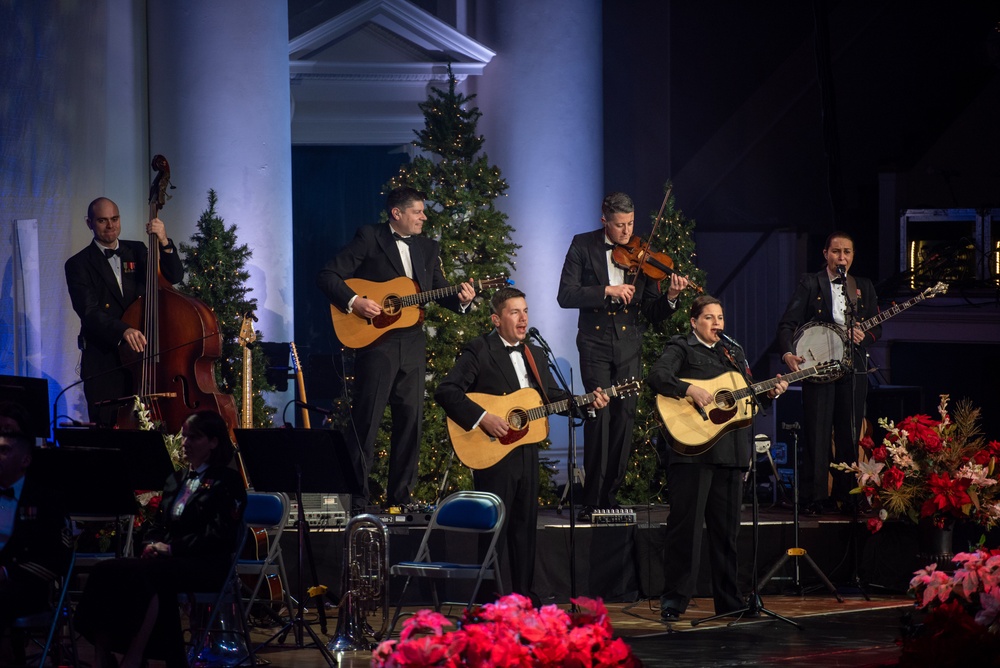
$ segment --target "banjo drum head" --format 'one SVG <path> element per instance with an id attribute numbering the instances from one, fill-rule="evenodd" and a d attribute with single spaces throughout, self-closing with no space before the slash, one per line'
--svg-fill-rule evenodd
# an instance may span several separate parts
<path id="1" fill-rule="evenodd" d="M 841 362 L 840 370 L 816 375 L 805 380 L 816 382 L 828 382 L 838 379 L 843 373 L 845 343 L 841 329 L 837 324 L 822 322 L 810 322 L 798 329 L 794 338 L 794 351 L 797 356 L 805 358 L 805 362 L 799 365 L 800 369 L 810 368 L 827 362 L 836 361 Z"/>

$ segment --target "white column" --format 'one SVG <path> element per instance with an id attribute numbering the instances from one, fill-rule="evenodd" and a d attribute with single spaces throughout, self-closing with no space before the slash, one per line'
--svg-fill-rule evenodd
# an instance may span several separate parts
<path id="1" fill-rule="evenodd" d="M 508 214 L 515 231 L 514 240 L 522 246 L 517 258 L 516 286 L 527 293 L 531 324 L 539 329 L 557 356 L 574 368 L 575 392 L 582 393 L 575 340 L 578 311 L 560 309 L 556 300 L 560 269 L 573 235 L 600 226 L 600 204 L 603 198 L 602 15 L 600 0 L 506 0 L 502 3 L 479 3 L 475 38 L 498 53 L 474 86 L 478 97 L 474 102 L 484 113 L 479 125 L 491 163 L 498 165 L 509 184 L 508 197 L 501 199 L 498 206 Z M 566 446 L 565 421 L 552 423 L 553 444 Z M 582 466 L 582 435 L 578 440 L 580 461 Z M 558 458 L 565 464 L 565 452 L 552 453 Z"/>
<path id="2" fill-rule="evenodd" d="M 227 225 L 237 225 L 238 242 L 247 243 L 254 253 L 249 265 L 251 293 L 258 301 L 259 327 L 269 341 L 291 341 L 293 328 L 291 164 L 290 114 L 287 3 L 279 0 L 150 0 L 148 7 L 149 45 L 149 154 L 162 153 L 170 162 L 175 190 L 161 214 L 172 237 L 187 242 L 207 204 L 207 191 L 214 188 L 219 198 L 217 211 Z"/>

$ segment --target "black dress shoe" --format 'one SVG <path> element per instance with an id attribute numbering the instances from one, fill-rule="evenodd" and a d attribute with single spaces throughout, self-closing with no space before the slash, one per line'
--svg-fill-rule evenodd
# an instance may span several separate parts
<path id="1" fill-rule="evenodd" d="M 682 613 L 673 608 L 667 607 L 661 609 L 661 613 L 660 616 L 662 621 L 673 622 L 678 621 Z"/>
<path id="2" fill-rule="evenodd" d="M 822 502 L 818 501 L 812 501 L 801 506 L 799 513 L 803 516 L 818 516 L 824 514 L 824 507 Z"/>

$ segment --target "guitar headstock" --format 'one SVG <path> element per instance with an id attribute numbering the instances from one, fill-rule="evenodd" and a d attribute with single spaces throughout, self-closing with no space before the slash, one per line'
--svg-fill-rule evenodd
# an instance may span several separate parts
<path id="1" fill-rule="evenodd" d="M 642 381 L 639 379 L 633 378 L 617 384 L 610 388 L 605 389 L 605 392 L 612 397 L 624 397 L 639 393 L 642 386 Z"/>
<path id="2" fill-rule="evenodd" d="M 508 276 L 499 276 L 497 277 L 488 277 L 477 281 L 479 290 L 486 289 L 504 287 L 508 285 L 514 285 L 514 281 L 510 280 Z"/>
<path id="3" fill-rule="evenodd" d="M 243 319 L 238 337 L 238 343 L 243 347 L 247 347 L 251 344 L 256 341 L 256 334 L 252 324 L 257 320 L 252 312 L 246 314 Z"/>
<path id="4" fill-rule="evenodd" d="M 922 294 L 926 298 L 931 298 L 939 294 L 943 294 L 947 291 L 949 286 L 948 283 L 939 281 L 935 285 L 924 290 Z"/>
<path id="5" fill-rule="evenodd" d="M 301 369 L 301 366 L 297 351 L 296 346 L 294 342 L 290 342 L 290 349 L 292 357 L 293 363 L 293 370 L 297 372 Z"/>

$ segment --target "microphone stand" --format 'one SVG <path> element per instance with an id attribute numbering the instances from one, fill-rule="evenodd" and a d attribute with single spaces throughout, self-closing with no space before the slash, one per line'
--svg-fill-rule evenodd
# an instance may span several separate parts
<path id="1" fill-rule="evenodd" d="M 858 445 L 857 422 L 857 385 L 858 371 L 855 367 L 859 361 L 860 346 L 854 342 L 853 330 L 857 323 L 857 307 L 856 302 L 850 299 L 847 282 L 846 272 L 838 264 L 838 273 L 843 281 L 841 285 L 845 302 L 845 324 L 847 328 L 847 344 L 846 357 L 851 361 L 848 367 L 850 376 L 850 439 L 851 447 L 857 449 Z M 860 504 L 855 502 L 851 522 L 850 540 L 852 556 L 852 581 L 866 601 L 871 600 L 860 577 L 859 531 L 860 527 Z M 846 472 L 836 471 L 834 476 L 845 476 Z M 845 453 L 837 453 L 838 458 Z M 835 482 L 834 487 L 840 487 Z"/>
<path id="2" fill-rule="evenodd" d="M 757 580 L 758 576 L 759 518 L 759 502 L 757 492 L 757 453 L 755 443 L 750 463 L 752 494 L 752 545 L 751 592 L 748 596 L 744 607 L 733 611 L 721 612 L 707 618 L 692 620 L 690 625 L 693 627 L 704 622 L 715 620 L 724 617 L 737 617 L 729 625 L 736 624 L 743 616 L 758 617 L 762 613 L 792 625 L 802 631 L 802 627 L 798 623 L 764 607 L 759 591 Z M 736 355 L 743 349 L 730 337 L 720 339 L 748 388 L 752 386 L 748 372 L 745 354 Z M 751 391 L 748 400 L 752 405 L 751 415 L 755 416 L 761 407 L 756 395 Z"/>
<path id="3" fill-rule="evenodd" d="M 568 427 L 568 438 L 569 458 L 567 476 L 569 514 L 570 588 L 571 600 L 577 598 L 576 558 L 575 539 L 576 520 L 573 487 L 577 469 L 576 454 L 576 428 L 583 419 L 580 408 L 575 401 L 569 400 Z M 568 384 L 559 367 L 551 349 L 536 329 L 531 328 L 528 335 L 534 339 L 546 354 L 549 367 L 553 372 L 563 390 L 572 398 L 573 394 L 572 386 Z M 574 602 L 570 609 L 572 613 L 578 609 Z"/>

